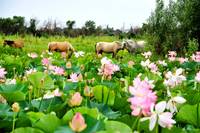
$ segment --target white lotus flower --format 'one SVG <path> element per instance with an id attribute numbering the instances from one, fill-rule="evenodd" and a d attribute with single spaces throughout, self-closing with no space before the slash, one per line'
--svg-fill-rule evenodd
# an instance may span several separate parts
<path id="1" fill-rule="evenodd" d="M 140 64 L 144 67 L 148 67 L 150 64 L 151 63 L 149 59 L 145 60 L 147 61 L 141 61 L 141 63 Z"/>
<path id="2" fill-rule="evenodd" d="M 178 68 L 180 69 L 177 69 L 175 73 L 170 72 L 172 71 L 167 72 L 165 76 L 167 79 L 164 80 L 164 84 L 167 86 L 171 87 L 175 87 L 177 85 L 183 83 L 181 82 L 186 80 L 186 78 L 183 74 L 182 76 L 183 69 L 182 68 Z"/>
<path id="3" fill-rule="evenodd" d="M 171 113 L 173 113 L 178 112 L 176 105 L 178 104 L 182 104 L 186 102 L 186 100 L 184 98 L 180 96 L 175 96 L 177 97 L 173 97 L 167 102 L 166 109 L 169 109 Z"/>
<path id="4" fill-rule="evenodd" d="M 152 104 L 151 109 L 151 113 L 152 113 L 150 117 L 145 117 L 141 119 L 141 121 L 150 120 L 149 129 L 151 131 L 153 130 L 157 122 L 158 122 L 159 125 L 164 128 L 171 128 L 173 125 L 174 123 L 175 125 L 176 121 L 172 119 L 173 115 L 172 113 L 168 112 L 164 112 L 164 111 L 166 107 L 166 103 L 167 105 L 166 101 L 162 101 L 158 103 L 155 106 L 155 110 L 153 110 L 154 106 Z"/>
<path id="5" fill-rule="evenodd" d="M 101 59 L 101 63 L 102 65 L 106 64 L 110 64 L 112 61 L 106 57 L 104 57 Z"/>
<path id="6" fill-rule="evenodd" d="M 164 59 L 162 62 L 161 60 L 158 60 L 158 64 L 159 64 L 163 66 L 167 66 L 167 64 Z"/>
<path id="7" fill-rule="evenodd" d="M 84 56 L 85 52 L 81 51 L 76 52 L 74 53 L 76 58 L 81 57 L 79 56 Z"/>
<path id="8" fill-rule="evenodd" d="M 34 68 L 32 69 L 26 70 L 25 73 L 27 75 L 37 72 L 38 71 Z"/>
<path id="9" fill-rule="evenodd" d="M 4 83 L 8 85 L 9 84 L 16 84 L 16 79 L 6 79 L 6 83 Z"/>
<path id="10" fill-rule="evenodd" d="M 147 58 L 151 57 L 152 53 L 153 52 L 147 51 L 149 52 L 145 52 L 141 54 L 146 58 Z"/>
<path id="11" fill-rule="evenodd" d="M 200 83 L 200 71 L 196 74 L 195 78 L 196 82 Z"/>

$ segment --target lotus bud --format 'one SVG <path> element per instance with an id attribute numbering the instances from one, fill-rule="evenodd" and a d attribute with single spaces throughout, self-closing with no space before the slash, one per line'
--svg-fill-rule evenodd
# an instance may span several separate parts
<path id="1" fill-rule="evenodd" d="M 78 75 L 78 81 L 83 81 L 83 77 L 81 73 Z"/>
<path id="2" fill-rule="evenodd" d="M 74 132 L 80 132 L 84 130 L 87 126 L 85 122 L 85 120 L 83 116 L 82 117 L 81 113 L 77 112 L 74 117 L 73 117 L 71 122 L 69 124 L 71 128 Z"/>
<path id="3" fill-rule="evenodd" d="M 81 64 L 80 67 L 81 70 L 83 71 L 85 68 L 83 64 Z"/>
<path id="4" fill-rule="evenodd" d="M 82 97 L 79 92 L 76 92 L 71 98 L 69 101 L 69 106 L 71 107 L 75 106 L 79 106 L 80 105 L 82 101 Z"/>
<path id="5" fill-rule="evenodd" d="M 12 108 L 13 112 L 19 112 L 20 108 L 19 104 L 16 102 L 12 105 Z"/>
<path id="6" fill-rule="evenodd" d="M 71 62 L 69 60 L 66 64 L 66 68 L 70 69 L 72 66 Z"/>
<path id="7" fill-rule="evenodd" d="M 5 98 L 0 94 L 0 103 L 6 104 L 7 102 Z"/>
<path id="8" fill-rule="evenodd" d="M 84 89 L 84 95 L 90 97 L 94 96 L 93 95 L 92 88 L 88 87 L 90 86 L 85 86 Z"/>
<path id="9" fill-rule="evenodd" d="M 128 64 L 128 68 L 133 68 L 131 67 L 135 64 L 134 63 L 133 61 L 129 61 Z"/>

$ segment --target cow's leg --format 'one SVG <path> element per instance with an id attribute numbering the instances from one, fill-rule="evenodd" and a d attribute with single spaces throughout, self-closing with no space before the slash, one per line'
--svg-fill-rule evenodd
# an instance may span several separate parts
<path id="1" fill-rule="evenodd" d="M 99 51 L 97 51 L 97 55 L 101 54 L 102 56 L 103 51 L 101 50 Z"/>
<path id="2" fill-rule="evenodd" d="M 113 58 L 117 55 L 115 54 L 117 53 L 113 52 L 112 57 Z"/>
<path id="3" fill-rule="evenodd" d="M 97 56 L 99 53 L 99 51 L 97 49 L 96 52 Z"/>

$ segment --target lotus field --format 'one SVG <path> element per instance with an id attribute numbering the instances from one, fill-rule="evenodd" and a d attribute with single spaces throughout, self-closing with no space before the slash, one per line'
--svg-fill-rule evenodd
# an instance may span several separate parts
<path id="1" fill-rule="evenodd" d="M 111 41 L 117 38 L 98 37 L 100 38 L 90 37 L 85 38 L 77 38 L 69 40 L 77 51 L 73 54 L 71 58 L 67 58 L 66 53 L 52 52 L 47 52 L 47 43 L 54 39 L 58 40 L 61 38 L 46 38 L 41 39 L 31 38 L 34 40 L 25 40 L 25 48 L 21 50 L 9 47 L 4 47 L 0 46 L 0 130 L 2 133 L 6 132 L 19 133 L 75 133 L 79 132 L 84 133 L 136 133 L 140 132 L 165 133 L 171 132 L 176 133 L 185 132 L 200 132 L 200 55 L 200 51 L 184 57 L 179 56 L 175 51 L 169 51 L 165 57 L 161 57 L 148 50 L 141 51 L 131 54 L 126 50 L 119 51 L 116 58 L 112 58 L 110 54 L 95 55 L 95 43 L 99 41 Z"/>

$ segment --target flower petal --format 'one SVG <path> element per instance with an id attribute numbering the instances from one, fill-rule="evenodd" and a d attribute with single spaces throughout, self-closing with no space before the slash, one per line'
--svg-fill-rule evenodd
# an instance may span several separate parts
<path id="1" fill-rule="evenodd" d="M 150 117 L 144 117 L 139 120 L 142 122 L 150 119 Z"/>
<path id="2" fill-rule="evenodd" d="M 155 112 L 159 114 L 160 113 L 164 112 L 164 111 L 166 107 L 166 101 L 162 101 L 158 103 L 155 105 Z"/>
<path id="3" fill-rule="evenodd" d="M 173 98 L 173 101 L 177 102 L 175 103 L 180 103 L 181 104 L 186 102 L 186 101 L 183 97 L 179 96 L 177 96 Z"/>
<path id="4" fill-rule="evenodd" d="M 152 131 L 154 128 L 156 124 L 157 119 L 157 115 L 155 114 L 153 114 L 150 118 L 149 130 Z"/>

